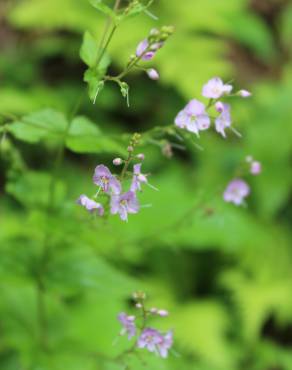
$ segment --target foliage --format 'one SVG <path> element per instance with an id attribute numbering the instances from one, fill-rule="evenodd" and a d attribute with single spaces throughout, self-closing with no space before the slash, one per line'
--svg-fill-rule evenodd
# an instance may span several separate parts
<path id="1" fill-rule="evenodd" d="M 0 162 L 1 180 L 0 193 L 0 341 L 0 367 L 6 370 L 37 369 L 116 370 L 126 368 L 124 363 L 115 360 L 128 347 L 126 342 L 115 340 L 120 330 L 116 317 L 120 311 L 130 311 L 129 296 L 136 289 L 148 291 L 150 304 L 168 308 L 171 315 L 163 321 L 154 321 L 164 331 L 172 326 L 175 334 L 174 353 L 165 361 L 152 356 L 126 356 L 125 360 L 130 369 L 148 369 L 249 370 L 291 369 L 292 280 L 291 231 L 291 153 L 292 149 L 291 108 L 292 80 L 291 47 L 291 4 L 285 1 L 255 2 L 244 0 L 186 0 L 182 2 L 164 0 L 141 4 L 130 12 L 131 18 L 120 12 L 113 19 L 119 25 L 118 31 L 96 69 L 99 41 L 107 14 L 113 17 L 112 2 L 90 1 L 74 0 L 20 0 L 0 4 L 6 22 L 0 32 L 1 53 L 0 124 L 1 145 Z M 95 194 L 91 179 L 95 165 L 124 155 L 131 133 L 143 132 L 141 150 L 147 158 L 145 173 L 151 172 L 151 181 L 160 191 L 144 190 L 141 202 L 147 206 L 126 225 L 115 216 L 103 222 L 88 215 L 74 203 L 81 192 Z M 199 96 L 202 84 L 217 74 L 254 91 L 249 104 L 231 103 L 242 138 L 230 137 L 226 140 L 211 133 L 202 136 L 199 141 L 185 143 L 186 149 L 167 129 L 187 100 Z M 131 109 L 127 108 L 116 85 L 108 82 L 94 103 L 86 96 L 86 81 L 89 85 L 89 95 L 93 101 L 101 77 L 106 73 L 116 76 L 123 70 L 139 42 L 146 37 L 153 26 L 161 27 L 164 23 L 175 25 L 175 33 L 153 62 L 161 76 L 160 82 L 149 81 L 142 71 L 135 70 L 124 78 L 130 87 Z M 252 192 L 247 209 L 223 203 L 222 192 L 241 160 L 250 153 L 263 163 L 263 174 L 252 182 Z M 173 157 L 165 158 L 165 148 L 174 141 Z M 155 22 L 144 10 L 150 11 L 160 19 Z"/>

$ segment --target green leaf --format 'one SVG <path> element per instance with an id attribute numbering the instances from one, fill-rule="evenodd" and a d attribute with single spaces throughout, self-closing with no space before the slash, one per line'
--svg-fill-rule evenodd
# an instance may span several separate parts
<path id="1" fill-rule="evenodd" d="M 115 13 L 110 7 L 105 4 L 104 4 L 102 0 L 90 0 L 90 4 L 95 8 L 104 14 L 113 18 L 114 19 L 116 18 L 116 14 Z"/>
<path id="2" fill-rule="evenodd" d="M 153 2 L 153 0 L 149 0 L 146 5 L 143 4 L 139 2 L 135 3 L 134 4 L 134 5 L 129 7 L 128 11 L 122 15 L 120 19 L 122 20 L 130 17 L 135 16 L 143 12 L 149 8 Z"/>
<path id="3" fill-rule="evenodd" d="M 67 126 L 67 122 L 65 117 L 63 114 L 50 109 L 46 109 L 41 111 L 33 113 L 23 117 L 21 120 L 12 123 L 7 126 L 7 130 L 16 138 L 23 141 L 31 143 L 36 143 L 46 138 L 51 137 L 62 136 L 65 132 Z"/>
<path id="4" fill-rule="evenodd" d="M 85 117 L 76 117 L 72 122 L 70 128 L 69 133 L 66 140 L 66 146 L 71 150 L 78 153 L 91 153 L 110 152 L 123 153 L 123 147 L 115 140 L 104 135 L 96 125 Z"/>
<path id="5" fill-rule="evenodd" d="M 83 42 L 80 51 L 80 56 L 84 63 L 86 63 L 89 67 L 93 67 L 97 61 L 99 49 L 98 51 L 98 45 L 96 40 L 90 32 L 86 31 L 84 35 Z"/>

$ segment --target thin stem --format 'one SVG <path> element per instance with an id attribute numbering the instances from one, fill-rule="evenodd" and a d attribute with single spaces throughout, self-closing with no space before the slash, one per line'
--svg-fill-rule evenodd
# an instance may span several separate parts
<path id="1" fill-rule="evenodd" d="M 111 25 L 112 24 L 112 20 L 111 16 L 109 16 L 106 22 L 103 34 L 100 42 L 99 49 L 101 49 L 101 51 L 97 59 L 96 65 L 96 69 L 98 66 L 102 59 L 111 40 L 117 28 L 117 24 L 115 24 L 109 36 L 107 41 L 105 41 Z M 120 5 L 121 0 L 116 0 L 113 10 L 115 12 L 117 11 Z M 104 44 L 105 42 L 105 46 Z"/>
<path id="2" fill-rule="evenodd" d="M 130 152 L 126 161 L 125 162 L 120 178 L 120 181 L 123 181 L 124 178 L 130 163 L 132 159 L 132 153 Z"/>

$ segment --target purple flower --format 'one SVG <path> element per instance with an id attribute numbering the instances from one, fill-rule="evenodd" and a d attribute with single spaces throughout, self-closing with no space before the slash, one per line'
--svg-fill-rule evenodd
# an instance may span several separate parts
<path id="1" fill-rule="evenodd" d="M 121 190 L 121 185 L 119 181 L 112 175 L 110 171 L 106 166 L 102 165 L 98 165 L 95 169 L 95 170 L 93 178 L 93 182 L 101 188 L 105 193 L 109 193 L 111 191 L 115 194 L 120 194 Z"/>
<path id="2" fill-rule="evenodd" d="M 100 216 L 101 216 L 104 214 L 104 210 L 103 206 L 99 203 L 97 203 L 89 198 L 85 195 L 81 195 L 77 201 L 78 204 L 83 206 L 90 212 L 92 212 L 97 211 Z"/>
<path id="3" fill-rule="evenodd" d="M 111 200 L 111 214 L 115 214 L 119 213 L 120 217 L 123 221 L 127 221 L 128 219 L 128 213 L 133 214 L 139 213 L 138 212 L 140 207 L 139 206 L 138 200 L 137 200 L 135 192 L 131 191 L 129 191 L 121 195 L 112 195 Z"/>
<path id="4" fill-rule="evenodd" d="M 134 168 L 133 175 L 133 179 L 132 181 L 130 190 L 133 192 L 139 191 L 143 190 L 141 188 L 141 184 L 146 184 L 155 190 L 159 190 L 153 186 L 149 184 L 147 179 L 147 175 L 141 173 L 141 163 L 137 164 L 136 164 L 132 167 Z"/>
<path id="5" fill-rule="evenodd" d="M 224 138 L 226 138 L 225 129 L 226 128 L 231 126 L 231 119 L 230 110 L 230 106 L 231 105 L 220 102 L 217 102 L 215 105 L 216 110 L 221 114 L 216 118 L 215 123 L 215 127 L 217 132 L 221 134 Z"/>
<path id="6" fill-rule="evenodd" d="M 171 331 L 170 331 L 164 335 L 162 334 L 158 331 L 154 329 L 150 328 L 145 328 L 147 329 L 144 329 L 141 335 L 138 339 L 137 344 L 138 348 L 146 348 L 149 352 L 154 352 L 159 355 L 163 358 L 166 358 L 168 354 L 168 351 L 171 347 L 173 343 L 173 335 Z"/>
<path id="7" fill-rule="evenodd" d="M 149 43 L 147 39 L 144 39 L 144 40 L 140 42 L 136 50 L 136 55 L 137 57 L 141 57 L 142 60 L 147 61 L 152 59 L 155 55 L 156 51 L 154 50 L 150 50 L 146 52 L 146 51 L 149 47 Z"/>
<path id="8" fill-rule="evenodd" d="M 207 98 L 213 99 L 217 99 L 226 94 L 229 94 L 232 90 L 233 89 L 232 85 L 226 84 L 224 84 L 222 80 L 218 77 L 214 77 L 206 83 L 203 87 L 202 91 L 202 95 Z"/>
<path id="9" fill-rule="evenodd" d="M 223 197 L 226 202 L 230 202 L 236 204 L 234 205 L 239 205 L 243 204 L 244 200 L 250 193 L 250 188 L 248 184 L 244 181 L 241 179 L 233 179 L 228 185 L 224 193 Z"/>
<path id="10" fill-rule="evenodd" d="M 250 167 L 250 173 L 253 175 L 259 175 L 261 173 L 262 167 L 260 162 L 258 161 L 252 161 Z"/>
<path id="11" fill-rule="evenodd" d="M 168 355 L 168 350 L 172 347 L 173 343 L 173 333 L 174 332 L 170 331 L 163 336 L 161 336 L 161 340 L 159 344 L 158 345 L 158 349 L 159 353 L 162 358 L 166 358 Z"/>
<path id="12" fill-rule="evenodd" d="M 118 320 L 119 320 L 123 327 L 122 332 L 121 330 L 120 335 L 123 335 L 128 334 L 128 338 L 129 340 L 136 335 L 136 326 L 134 322 L 135 320 L 135 316 L 128 316 L 128 315 L 124 313 L 120 313 L 118 316 Z"/>
<path id="13" fill-rule="evenodd" d="M 145 328 L 138 339 L 137 344 L 138 348 L 144 348 L 148 349 L 148 351 L 157 353 L 158 347 L 158 346 L 162 341 L 162 336 L 160 332 L 154 329 L 150 328 Z"/>
<path id="14" fill-rule="evenodd" d="M 210 126 L 210 119 L 205 110 L 205 105 L 199 101 L 193 98 L 186 106 L 182 111 L 180 111 L 175 119 L 175 126 L 182 128 L 199 135 L 199 131 L 208 129 Z"/>

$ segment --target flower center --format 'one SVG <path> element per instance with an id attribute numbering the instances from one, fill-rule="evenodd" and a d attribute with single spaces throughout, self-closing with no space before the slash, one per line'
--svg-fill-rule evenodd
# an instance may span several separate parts
<path id="1" fill-rule="evenodd" d="M 127 200 L 121 200 L 120 203 L 121 206 L 126 206 L 127 204 Z"/>

